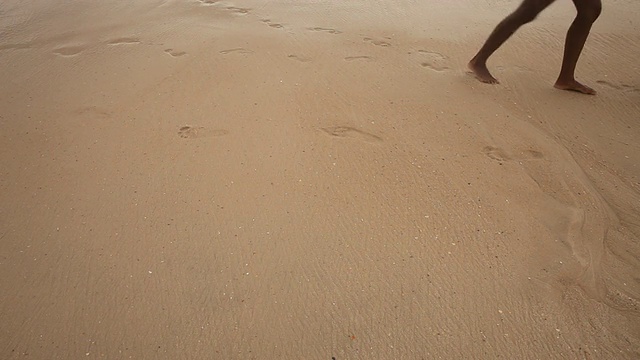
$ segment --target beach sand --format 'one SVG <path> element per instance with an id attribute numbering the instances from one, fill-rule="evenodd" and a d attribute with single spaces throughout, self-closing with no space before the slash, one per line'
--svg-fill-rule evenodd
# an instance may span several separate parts
<path id="1" fill-rule="evenodd" d="M 0 350 L 0 358 L 73 359 L 619 359 L 640 359 L 640 2 L 629 0 L 606 0 L 578 65 L 577 78 L 599 91 L 597 97 L 556 90 L 552 86 L 559 70 L 565 33 L 575 13 L 571 1 L 559 1 L 514 36 L 488 63 L 501 85 L 483 85 L 466 72 L 466 64 L 498 22 L 520 3 L 516 0 L 456 1 L 368 0 L 258 0 L 28 1 L 6 0 L 0 3 Z"/>

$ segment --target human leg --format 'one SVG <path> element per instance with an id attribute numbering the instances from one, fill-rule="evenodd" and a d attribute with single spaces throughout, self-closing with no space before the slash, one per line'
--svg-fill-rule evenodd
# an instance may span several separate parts
<path id="1" fill-rule="evenodd" d="M 496 27 L 490 35 L 485 43 L 479 51 L 469 63 L 468 66 L 480 81 L 494 84 L 499 82 L 490 73 L 486 65 L 487 59 L 512 35 L 523 25 L 532 21 L 537 17 L 539 13 L 549 6 L 555 0 L 524 0 L 518 8 L 501 22 Z M 573 0 L 579 2 L 580 0 Z"/>

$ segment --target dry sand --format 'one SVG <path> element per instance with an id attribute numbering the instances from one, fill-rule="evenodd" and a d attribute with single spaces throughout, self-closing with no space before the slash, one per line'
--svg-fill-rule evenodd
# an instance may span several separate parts
<path id="1" fill-rule="evenodd" d="M 501 85 L 482 85 L 466 72 L 464 66 L 499 20 L 518 4 L 517 0 L 458 1 L 370 0 L 125 1 L 3 0 L 0 7 L 0 358 L 50 359 L 498 359 L 636 359 L 640 358 L 640 5 L 636 0 L 607 0 L 578 66 L 578 78 L 600 91 L 596 98 L 552 89 L 559 68 L 565 31 L 575 14 L 570 0 L 558 1 L 535 22 L 522 29 L 489 62 Z"/>

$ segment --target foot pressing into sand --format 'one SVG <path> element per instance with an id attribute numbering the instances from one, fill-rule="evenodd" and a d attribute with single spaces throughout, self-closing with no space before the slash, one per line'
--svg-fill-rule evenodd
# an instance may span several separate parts
<path id="1" fill-rule="evenodd" d="M 485 63 L 480 63 L 473 59 L 468 63 L 468 68 L 473 72 L 477 79 L 484 83 L 491 84 L 497 84 L 500 82 L 496 78 L 492 76 L 487 67 Z"/>
<path id="2" fill-rule="evenodd" d="M 584 45 L 593 24 L 601 13 L 601 0 L 572 0 L 578 13 L 567 33 L 565 44 L 562 66 L 559 78 L 554 87 L 559 89 L 579 92 L 585 94 L 596 95 L 594 90 L 574 80 L 575 69 Z M 522 26 L 532 21 L 545 9 L 556 0 L 523 0 L 518 8 L 498 24 L 479 51 L 468 64 L 469 68 L 482 83 L 497 84 L 498 80 L 493 77 L 486 66 L 487 59 L 499 48 Z"/>
<path id="3" fill-rule="evenodd" d="M 587 86 L 582 84 L 575 80 L 565 81 L 559 80 L 555 83 L 554 87 L 561 90 L 573 91 L 589 95 L 596 95 L 597 92 L 593 89 Z"/>

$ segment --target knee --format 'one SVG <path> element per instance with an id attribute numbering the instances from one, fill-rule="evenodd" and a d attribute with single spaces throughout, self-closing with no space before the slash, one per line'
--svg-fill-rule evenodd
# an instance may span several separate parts
<path id="1" fill-rule="evenodd" d="M 526 24 L 531 22 L 536 19 L 541 12 L 548 6 L 547 2 L 533 1 L 524 1 L 519 8 L 515 11 L 513 15 L 517 20 L 520 24 Z"/>
<path id="2" fill-rule="evenodd" d="M 591 23 L 595 22 L 600 15 L 602 10 L 601 0 L 584 0 L 581 7 L 578 9 L 578 13 L 577 17 L 582 20 Z"/>
<path id="3" fill-rule="evenodd" d="M 529 23 L 536 19 L 538 17 L 538 13 L 527 12 L 527 13 L 522 14 L 520 17 L 522 23 L 525 24 Z"/>
<path id="4" fill-rule="evenodd" d="M 511 15 L 511 20 L 519 25 L 523 25 L 531 22 L 537 18 L 538 14 L 538 13 L 530 11 L 523 10 L 519 10 L 515 12 Z"/>

